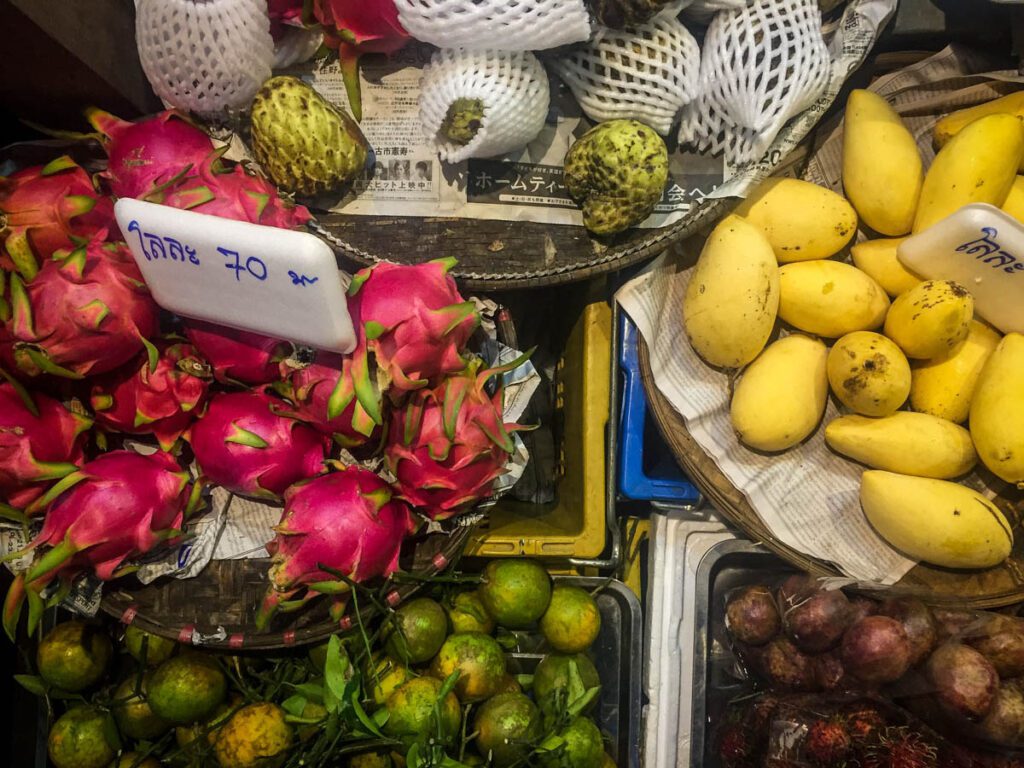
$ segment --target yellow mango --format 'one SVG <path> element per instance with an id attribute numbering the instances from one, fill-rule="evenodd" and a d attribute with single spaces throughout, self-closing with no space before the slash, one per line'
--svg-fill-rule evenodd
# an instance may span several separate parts
<path id="1" fill-rule="evenodd" d="M 974 308 L 973 297 L 964 287 L 952 281 L 941 281 L 933 280 L 921 283 L 896 298 L 885 319 L 884 333 L 898 345 L 908 357 L 919 359 L 933 359 L 948 354 L 968 336 Z"/>
<path id="2" fill-rule="evenodd" d="M 1017 117 L 1005 114 L 994 114 L 983 117 L 968 124 L 939 151 L 925 177 L 912 231 L 917 233 L 954 213 L 965 205 L 978 202 L 1001 206 L 1006 200 L 1024 156 L 1024 127 Z"/>
<path id="3" fill-rule="evenodd" d="M 870 469 L 862 474 L 860 498 L 865 515 L 876 531 L 894 547 L 911 557 L 943 567 L 962 569 L 990 568 L 1004 561 L 1012 550 L 1013 536 L 1010 526 L 1001 510 L 985 496 L 965 486 L 949 481 L 917 477 Z"/>
<path id="4" fill-rule="evenodd" d="M 772 452 L 784 450 L 797 445 L 814 432 L 823 415 L 827 400 L 828 386 L 826 372 L 827 347 L 819 341 L 800 334 L 793 334 L 771 344 L 744 372 L 733 393 L 730 413 L 732 424 L 742 442 L 752 448 Z"/>
<path id="5" fill-rule="evenodd" d="M 729 215 L 718 224 L 707 240 L 695 267 L 686 292 L 683 309 L 684 327 L 694 350 L 711 365 L 732 368 L 740 367 L 754 360 L 764 347 L 773 329 L 779 301 L 779 283 L 778 268 L 771 246 L 760 230 L 740 217 Z"/>
<path id="6" fill-rule="evenodd" d="M 826 426 L 825 439 L 829 446 L 845 456 L 874 468 L 903 474 L 940 479 L 951 479 L 964 475 L 974 467 L 978 458 L 969 433 L 965 428 L 951 422 L 926 414 L 910 412 L 897 412 L 882 418 L 869 418 L 858 415 L 848 415 L 833 420 Z"/>
<path id="7" fill-rule="evenodd" d="M 920 283 L 923 279 L 909 270 L 898 260 L 897 253 L 898 246 L 905 238 L 866 240 L 851 247 L 851 255 L 855 266 L 870 276 L 893 298 Z"/>
<path id="8" fill-rule="evenodd" d="M 911 388 L 911 369 L 906 357 L 896 344 L 881 334 L 867 331 L 858 331 L 846 335 L 837 340 L 828 355 L 827 372 L 832 390 L 843 404 L 857 413 L 872 417 L 886 416 L 897 410 L 906 400 Z"/>
<path id="9" fill-rule="evenodd" d="M 846 105 L 843 139 L 843 182 L 845 194 L 864 223 L 883 235 L 898 236 L 910 232 L 916 211 L 923 181 L 923 164 L 914 138 L 895 111 L 884 98 L 870 91 L 858 89 L 851 92 Z"/>
<path id="10" fill-rule="evenodd" d="M 982 117 L 994 114 L 1009 114 L 1024 118 L 1024 89 L 987 102 L 950 113 L 938 121 L 933 130 L 933 139 L 936 147 L 941 148 L 967 125 Z"/>
<path id="11" fill-rule="evenodd" d="M 987 468 L 1003 480 L 1024 489 L 1024 334 L 1010 332 L 1000 342 L 983 367 L 971 402 L 969 427 L 978 453 Z"/>
<path id="12" fill-rule="evenodd" d="M 847 200 L 835 192 L 810 182 L 789 178 L 771 178 L 763 182 L 734 212 L 761 229 L 771 244 L 779 263 L 784 263 L 828 258 L 841 250 L 855 234 L 857 226 L 856 212 Z"/>
<path id="13" fill-rule="evenodd" d="M 1008 195 L 1002 206 L 1002 210 L 1009 215 L 1017 219 L 1019 222 L 1024 223 L 1024 176 L 1018 175 L 1015 179 Z"/>
<path id="14" fill-rule="evenodd" d="M 932 415 L 957 423 L 962 423 L 967 420 L 977 381 L 986 362 L 999 343 L 1001 336 L 995 329 L 982 321 L 972 320 L 967 337 L 946 356 L 926 361 L 917 361 L 912 365 L 910 401 L 912 410 Z"/>
<path id="15" fill-rule="evenodd" d="M 800 330 L 828 338 L 837 338 L 853 331 L 875 329 L 882 325 L 889 306 L 889 300 L 884 290 L 870 276 L 850 265 L 838 261 L 819 260 L 787 264 L 779 269 L 780 296 L 778 314 L 781 319 Z"/>

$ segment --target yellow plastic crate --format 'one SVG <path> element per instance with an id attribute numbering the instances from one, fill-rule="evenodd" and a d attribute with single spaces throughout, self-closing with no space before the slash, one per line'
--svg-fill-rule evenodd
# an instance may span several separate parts
<path id="1" fill-rule="evenodd" d="M 544 505 L 504 500 L 495 505 L 470 539 L 466 555 L 482 557 L 525 556 L 556 559 L 599 557 L 605 549 L 607 533 L 606 502 L 606 431 L 610 410 L 610 396 L 612 313 L 605 301 L 586 305 L 571 332 L 556 374 L 556 410 L 561 411 L 562 434 L 556 501 Z"/>

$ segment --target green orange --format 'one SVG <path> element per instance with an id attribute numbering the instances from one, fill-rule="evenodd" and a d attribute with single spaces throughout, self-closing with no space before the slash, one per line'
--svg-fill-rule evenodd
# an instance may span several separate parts
<path id="1" fill-rule="evenodd" d="M 293 728 L 286 720 L 286 713 L 278 706 L 270 702 L 258 702 L 241 707 L 220 729 L 215 740 L 215 754 L 220 768 L 276 768 L 284 763 L 295 737 Z"/>
<path id="2" fill-rule="evenodd" d="M 530 699 L 521 693 L 505 693 L 496 695 L 482 704 L 477 713 L 474 723 L 474 729 L 477 734 L 477 748 L 482 756 L 489 757 L 496 768 L 505 768 L 523 759 L 531 750 L 541 731 L 539 710 Z"/>
<path id="3" fill-rule="evenodd" d="M 545 768 L 602 768 L 606 756 L 601 733 L 595 724 L 587 718 L 581 716 L 573 719 L 558 735 L 563 743 L 559 748 L 552 750 L 550 754 L 541 756 L 541 765 Z"/>
<path id="4" fill-rule="evenodd" d="M 172 724 L 156 715 L 152 710 L 148 701 L 147 692 L 151 674 L 147 673 L 143 678 L 138 693 L 136 693 L 136 677 L 126 678 L 115 690 L 112 711 L 120 732 L 129 739 L 144 740 L 153 740 L 170 730 Z"/>
<path id="5" fill-rule="evenodd" d="M 586 590 L 575 586 L 556 584 L 552 591 L 550 603 L 540 620 L 540 629 L 548 643 L 556 650 L 565 653 L 576 653 L 586 651 L 596 641 L 601 625 L 601 616 L 596 601 Z"/>
<path id="6" fill-rule="evenodd" d="M 156 668 L 151 677 L 147 691 L 150 706 L 155 714 L 174 724 L 187 725 L 207 718 L 225 699 L 227 691 L 227 682 L 224 674 L 215 661 L 198 653 L 189 653 L 173 657 Z"/>
<path id="7" fill-rule="evenodd" d="M 460 673 L 454 689 L 459 699 L 464 703 L 481 701 L 494 695 L 506 677 L 507 665 L 504 651 L 494 638 L 479 632 L 455 633 L 447 638 L 431 664 L 431 672 L 440 679 L 445 679 L 454 672 Z"/>
<path id="8" fill-rule="evenodd" d="M 386 633 L 385 650 L 393 659 L 408 665 L 420 664 L 429 661 L 437 652 L 447 635 L 448 619 L 444 609 L 438 602 L 428 598 L 418 598 L 400 606 L 391 618 Z"/>
<path id="9" fill-rule="evenodd" d="M 177 648 L 177 644 L 173 641 L 147 632 L 133 625 L 129 625 L 125 630 L 124 645 L 130 655 L 141 663 L 145 657 L 145 665 L 153 667 L 158 666 L 169 658 Z"/>
<path id="10" fill-rule="evenodd" d="M 116 730 L 108 714 L 94 706 L 79 706 L 69 710 L 54 723 L 48 735 L 47 746 L 50 759 L 56 768 L 106 768 L 116 758 L 116 748 L 108 740 L 108 733 Z"/>
<path id="11" fill-rule="evenodd" d="M 161 768 L 161 763 L 154 757 L 150 756 L 140 760 L 141 754 L 134 752 L 123 753 L 116 764 L 116 768 Z"/>
<path id="12" fill-rule="evenodd" d="M 386 655 L 380 655 L 375 657 L 373 664 L 366 664 L 364 668 L 364 689 L 376 707 L 383 706 L 386 702 L 391 693 L 414 676 L 412 672 L 403 664 Z"/>
<path id="13" fill-rule="evenodd" d="M 458 699 L 451 691 L 441 699 L 442 681 L 432 677 L 419 677 L 406 682 L 390 695 L 385 706 L 389 716 L 383 727 L 385 734 L 408 743 L 423 739 L 439 738 L 441 743 L 451 743 L 457 736 L 461 723 L 461 711 Z"/>
<path id="14" fill-rule="evenodd" d="M 476 591 L 457 593 L 446 602 L 445 606 L 452 628 L 452 633 L 465 632 L 480 632 L 486 634 L 493 634 L 496 624 L 494 618 L 489 614 L 482 600 Z"/>
<path id="15" fill-rule="evenodd" d="M 41 641 L 37 651 L 37 666 L 40 676 L 52 686 L 68 692 L 78 692 L 89 688 L 101 679 L 111 659 L 113 650 L 110 638 L 102 628 L 81 621 L 73 620 L 56 625 Z"/>
<path id="16" fill-rule="evenodd" d="M 523 559 L 493 560 L 486 566 L 482 576 L 482 584 L 477 591 L 487 611 L 496 621 L 499 626 L 511 629 L 528 629 L 546 612 L 551 596 L 551 579 L 544 567 L 536 561 Z"/>
<path id="17" fill-rule="evenodd" d="M 350 757 L 348 764 L 349 768 L 393 768 L 394 763 L 387 752 L 368 752 Z"/>
<path id="18" fill-rule="evenodd" d="M 535 669 L 533 681 L 533 692 L 536 701 L 544 714 L 553 714 L 558 708 L 558 703 L 567 704 L 572 676 L 571 670 L 574 664 L 584 691 L 600 686 L 600 677 L 594 665 L 585 654 L 566 654 L 552 653 L 544 657 Z M 596 697 L 587 709 L 596 706 Z"/>

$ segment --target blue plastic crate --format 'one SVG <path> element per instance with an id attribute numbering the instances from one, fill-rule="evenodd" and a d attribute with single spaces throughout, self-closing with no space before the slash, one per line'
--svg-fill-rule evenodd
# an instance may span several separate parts
<path id="1" fill-rule="evenodd" d="M 701 497 L 700 492 L 679 468 L 649 415 L 647 403 L 639 368 L 637 328 L 625 313 L 620 312 L 619 364 L 622 377 L 622 393 L 618 429 L 618 492 L 621 498 L 638 501 L 651 501 L 690 506 L 699 504 Z"/>

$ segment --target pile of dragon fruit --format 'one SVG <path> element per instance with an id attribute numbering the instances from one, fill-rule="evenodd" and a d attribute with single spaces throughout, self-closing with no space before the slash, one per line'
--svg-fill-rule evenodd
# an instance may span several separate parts
<path id="1" fill-rule="evenodd" d="M 359 343 L 350 355 L 312 353 L 281 340 L 169 316 L 154 303 L 113 216 L 112 199 L 129 197 L 268 226 L 300 229 L 311 216 L 241 164 L 228 163 L 205 131 L 173 111 L 134 124 L 96 110 L 87 115 L 108 157 L 108 168 L 94 177 L 67 156 L 0 178 L 0 489 L 4 519 L 38 532 L 18 555 L 20 568 L 4 605 L 3 626 L 13 638 L 24 603 L 32 631 L 44 607 L 66 595 L 73 579 L 86 571 L 105 581 L 127 574 L 140 557 L 182 536 L 186 522 L 204 508 L 204 488 L 216 484 L 236 494 L 284 504 L 269 550 L 273 557 L 259 623 L 266 627 L 276 611 L 298 607 L 315 594 L 329 594 L 341 608 L 350 581 L 363 582 L 393 573 L 403 540 L 423 522 L 464 514 L 489 493 L 513 449 L 513 424 L 503 424 L 500 375 L 513 366 L 487 370 L 466 349 L 481 320 L 475 305 L 461 297 L 444 259 L 413 266 L 380 265 L 355 275 L 347 299 Z M 384 455 L 385 478 L 350 460 Z M 344 448 L 350 463 L 337 461 Z"/>

